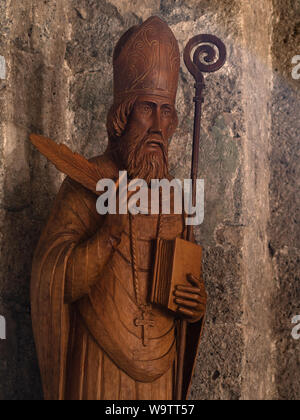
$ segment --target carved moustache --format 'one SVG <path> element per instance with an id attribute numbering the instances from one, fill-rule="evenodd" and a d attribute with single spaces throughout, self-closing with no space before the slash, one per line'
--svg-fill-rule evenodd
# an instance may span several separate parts
<path id="1" fill-rule="evenodd" d="M 154 134 L 156 135 L 151 134 L 151 135 L 146 136 L 143 140 L 142 148 L 146 147 L 149 145 L 154 145 L 158 146 L 163 155 L 164 163 L 167 164 L 167 156 L 166 143 L 162 135 Z"/>
<path id="2" fill-rule="evenodd" d="M 165 141 L 162 134 L 150 134 L 145 136 L 142 140 L 137 138 L 137 143 L 133 147 L 130 154 L 136 163 L 137 165 L 141 161 L 145 161 L 149 157 L 149 153 L 156 161 L 161 161 L 161 156 L 163 160 L 160 165 L 166 165 L 167 167 L 168 162 L 166 142 Z M 147 146 L 152 144 L 158 146 L 158 151 L 161 151 L 162 156 L 155 151 L 151 150 L 147 151 Z"/>
<path id="3" fill-rule="evenodd" d="M 123 149 L 125 161 L 125 165 L 127 169 L 128 173 L 131 178 L 140 178 L 145 179 L 148 183 L 155 178 L 161 179 L 167 176 L 168 168 L 168 157 L 166 141 L 164 140 L 163 136 L 157 133 L 153 134 L 148 134 L 143 137 L 140 133 L 131 131 L 130 136 L 126 139 L 124 138 L 122 142 L 124 146 L 125 150 Z M 160 148 L 157 150 L 147 150 L 147 147 L 152 143 Z"/>

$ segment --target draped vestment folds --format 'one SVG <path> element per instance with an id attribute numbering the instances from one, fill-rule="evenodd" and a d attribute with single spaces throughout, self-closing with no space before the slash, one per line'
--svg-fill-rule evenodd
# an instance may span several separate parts
<path id="1" fill-rule="evenodd" d="M 142 327 L 136 325 L 136 320 L 142 316 L 136 303 L 130 252 L 130 227 L 128 222 L 119 241 L 112 237 L 109 242 L 113 244 L 107 263 L 99 275 L 91 282 L 90 268 L 94 262 L 90 259 L 95 257 L 95 246 L 99 256 L 107 251 L 106 243 L 97 232 L 101 232 L 105 218 L 96 213 L 96 195 L 67 178 L 58 194 L 47 225 L 42 235 L 34 257 L 31 288 L 32 298 L 32 315 L 34 332 L 45 397 L 49 400 L 78 399 L 173 399 L 178 339 L 177 321 L 171 313 L 154 305 L 151 309 L 151 319 L 155 322 L 148 332 L 148 343 L 144 345 Z M 144 301 L 149 301 L 158 215 L 138 215 L 134 217 L 137 236 L 138 269 L 141 295 Z M 198 346 L 202 322 L 188 325 L 183 398 L 187 394 Z M 182 215 L 163 215 L 161 238 L 170 239 L 183 235 L 184 227 Z M 75 270 L 77 261 L 71 258 L 79 245 L 82 251 L 79 269 Z M 100 166 L 106 157 L 99 157 L 93 161 Z M 91 254 L 90 244 L 94 246 Z"/>

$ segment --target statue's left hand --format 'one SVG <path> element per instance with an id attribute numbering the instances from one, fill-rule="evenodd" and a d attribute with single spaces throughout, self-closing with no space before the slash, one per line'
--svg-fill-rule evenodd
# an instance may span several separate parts
<path id="1" fill-rule="evenodd" d="M 192 323 L 200 320 L 204 316 L 206 308 L 207 300 L 207 295 L 203 281 L 189 274 L 188 276 L 188 280 L 191 284 L 191 286 L 178 285 L 174 292 L 175 298 L 175 302 L 178 306 L 178 311 L 187 321 Z"/>

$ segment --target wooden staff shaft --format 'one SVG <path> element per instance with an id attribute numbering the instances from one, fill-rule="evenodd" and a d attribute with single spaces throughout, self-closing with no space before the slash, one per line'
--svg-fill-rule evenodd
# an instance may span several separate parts
<path id="1" fill-rule="evenodd" d="M 192 190 L 192 205 L 195 206 L 196 204 L 196 184 L 198 171 L 199 155 L 200 138 L 201 126 L 202 104 L 202 93 L 203 85 L 198 87 L 197 86 L 195 101 L 195 109 L 194 130 L 193 141 L 192 164 L 191 168 Z M 185 356 L 187 325 L 187 321 L 181 319 L 180 324 L 180 333 L 179 335 L 180 339 L 178 353 L 177 382 L 176 380 L 176 399 L 180 400 L 184 397 L 182 396 L 183 388 L 184 360 Z M 191 224 L 187 228 L 187 241 L 193 241 L 193 228 Z"/>
<path id="2" fill-rule="evenodd" d="M 197 177 L 199 158 L 200 134 L 201 128 L 202 104 L 202 93 L 204 86 L 204 82 L 203 73 L 212 73 L 220 69 L 224 64 L 226 60 L 226 47 L 220 39 L 213 35 L 203 34 L 193 37 L 187 44 L 184 51 L 184 59 L 186 66 L 196 81 L 195 109 L 193 141 L 193 148 L 191 174 L 192 184 L 192 205 L 196 206 L 197 181 Z M 178 353 L 176 392 L 176 399 L 180 400 L 184 398 L 183 391 L 183 381 L 187 326 L 187 322 L 182 320 L 180 324 L 180 339 Z M 189 225 L 187 231 L 187 240 L 193 241 L 193 227 Z M 204 61 L 200 59 L 202 53 L 205 56 Z M 194 49 L 193 59 L 190 57 Z M 218 51 L 218 58 L 216 48 Z"/>
<path id="3" fill-rule="evenodd" d="M 192 158 L 191 172 L 192 186 L 192 204 L 194 208 L 196 205 L 196 187 L 198 171 L 199 159 L 200 136 L 201 132 L 202 103 L 202 92 L 204 85 L 197 86 L 195 101 L 195 108 L 194 131 L 193 139 Z M 193 226 L 189 225 L 187 228 L 187 240 L 192 242 L 193 238 Z"/>

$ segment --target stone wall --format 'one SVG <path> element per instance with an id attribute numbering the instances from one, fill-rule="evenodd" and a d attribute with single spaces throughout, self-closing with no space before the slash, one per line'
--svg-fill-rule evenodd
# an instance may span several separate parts
<path id="1" fill-rule="evenodd" d="M 205 179 L 206 202 L 204 223 L 196 231 L 197 240 L 204 246 L 204 267 L 205 279 L 210 298 L 205 331 L 197 363 L 191 394 L 191 399 L 300 399 L 299 365 L 300 361 L 300 342 L 291 338 L 291 318 L 300 313 L 299 262 L 299 204 L 296 190 L 299 183 L 299 166 L 296 162 L 299 152 L 299 82 L 291 78 L 291 58 L 299 53 L 299 21 L 300 1 L 264 0 L 259 2 L 236 0 L 150 0 L 146 1 L 106 0 L 3 0 L 0 4 L 0 54 L 6 61 L 6 75 L 0 82 L 0 315 L 5 316 L 7 324 L 7 340 L 0 341 L 0 399 L 41 399 L 42 394 L 31 328 L 29 294 L 30 270 L 33 252 L 56 193 L 63 178 L 28 142 L 29 132 L 40 132 L 89 157 L 104 152 L 107 142 L 105 126 L 107 112 L 112 100 L 112 54 L 115 43 L 126 29 L 152 15 L 158 15 L 168 22 L 179 41 L 181 52 L 189 38 L 199 33 L 211 33 L 220 37 L 227 45 L 228 57 L 226 65 L 217 73 L 208 75 L 205 97 L 199 176 Z M 180 125 L 170 144 L 170 162 L 172 174 L 179 178 L 189 177 L 193 118 L 193 81 L 182 63 L 177 104 L 179 113 Z"/>
<path id="2" fill-rule="evenodd" d="M 276 370 L 275 377 L 279 398 L 286 399 L 300 399 L 300 380 L 297 376 L 300 364 L 300 342 L 290 339 L 290 321 L 292 317 L 300 314 L 300 250 L 299 211 L 300 207 L 299 194 L 300 167 L 299 162 L 300 138 L 299 98 L 300 80 L 294 80 L 291 76 L 291 70 L 296 66 L 291 64 L 292 57 L 300 54 L 300 1 L 290 1 L 274 0 L 274 21 L 272 52 L 274 74 L 272 96 L 270 104 L 272 120 L 270 142 L 270 217 L 268 229 L 269 250 L 273 268 L 273 281 L 275 285 L 275 291 L 272 302 L 272 325 L 275 341 Z"/>

